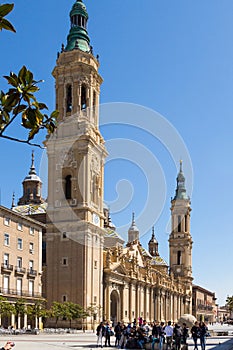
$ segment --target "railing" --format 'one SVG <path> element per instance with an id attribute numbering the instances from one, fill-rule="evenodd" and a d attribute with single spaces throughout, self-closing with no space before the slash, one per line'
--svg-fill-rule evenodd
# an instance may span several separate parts
<path id="1" fill-rule="evenodd" d="M 198 310 L 205 310 L 212 311 L 213 309 L 213 307 L 209 305 L 198 304 L 197 307 Z"/>
<path id="2" fill-rule="evenodd" d="M 37 271 L 32 269 L 28 269 L 27 272 L 28 276 L 32 277 L 36 277 L 37 275 Z"/>
<path id="3" fill-rule="evenodd" d="M 4 288 L 0 288 L 0 294 L 4 296 L 5 295 L 25 296 L 26 297 L 42 297 L 41 293 L 35 292 L 23 291 L 15 289 Z"/>
<path id="4" fill-rule="evenodd" d="M 4 263 L 1 264 L 1 269 L 5 271 L 11 271 L 9 272 L 13 271 L 13 265 L 8 264 Z"/>
<path id="5" fill-rule="evenodd" d="M 15 266 L 15 273 L 20 274 L 25 274 L 26 270 L 25 268 L 21 267 Z"/>

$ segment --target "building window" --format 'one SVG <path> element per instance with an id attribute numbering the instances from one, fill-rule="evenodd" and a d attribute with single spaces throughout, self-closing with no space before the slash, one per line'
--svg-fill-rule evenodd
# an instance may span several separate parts
<path id="1" fill-rule="evenodd" d="M 66 98 L 66 110 L 67 112 L 71 112 L 72 110 L 72 87 L 73 86 L 69 85 L 67 87 L 66 95 L 67 93 Z"/>
<path id="2" fill-rule="evenodd" d="M 23 242 L 21 238 L 18 238 L 17 244 L 17 248 L 20 250 L 22 250 L 23 246 Z"/>
<path id="3" fill-rule="evenodd" d="M 34 281 L 33 280 L 29 280 L 28 291 L 30 296 L 33 296 L 34 294 Z"/>
<path id="4" fill-rule="evenodd" d="M 34 262 L 35 261 L 31 260 L 29 262 L 29 271 L 32 272 L 34 267 Z"/>
<path id="5" fill-rule="evenodd" d="M 4 293 L 8 293 L 9 291 L 9 276 L 4 276 L 3 279 L 3 289 Z"/>
<path id="6" fill-rule="evenodd" d="M 135 313 L 134 315 L 134 311 L 132 311 L 132 317 L 134 317 Z"/>
<path id="7" fill-rule="evenodd" d="M 97 303 L 97 296 L 94 296 L 94 303 Z"/>
<path id="8" fill-rule="evenodd" d="M 9 254 L 5 253 L 4 256 L 4 267 L 6 267 L 7 268 L 9 264 Z"/>
<path id="9" fill-rule="evenodd" d="M 30 227 L 30 234 L 33 235 L 35 234 L 35 231 L 34 227 Z"/>
<path id="10" fill-rule="evenodd" d="M 17 295 L 22 295 L 22 279 L 20 278 L 18 278 L 16 282 L 16 287 Z"/>
<path id="11" fill-rule="evenodd" d="M 22 223 L 18 223 L 17 228 L 18 230 L 22 231 L 23 227 Z"/>
<path id="12" fill-rule="evenodd" d="M 68 259 L 69 258 L 65 257 L 63 258 L 62 259 L 62 265 L 67 266 L 68 264 Z"/>
<path id="13" fill-rule="evenodd" d="M 178 219 L 178 232 L 181 232 L 181 217 L 179 214 Z"/>
<path id="14" fill-rule="evenodd" d="M 22 257 L 17 257 L 17 266 L 18 268 L 22 268 Z"/>
<path id="15" fill-rule="evenodd" d="M 30 242 L 29 247 L 29 253 L 34 254 L 34 243 Z"/>
<path id="16" fill-rule="evenodd" d="M 181 265 L 181 251 L 178 251 L 177 254 L 177 265 Z"/>
<path id="17" fill-rule="evenodd" d="M 5 233 L 4 236 L 4 244 L 5 246 L 9 246 L 10 242 L 9 234 Z"/>
<path id="18" fill-rule="evenodd" d="M 188 232 L 188 217 L 189 216 L 185 215 L 185 232 Z"/>
<path id="19" fill-rule="evenodd" d="M 66 176 L 65 181 L 65 197 L 66 199 L 70 199 L 72 198 L 71 195 L 71 175 L 67 175 L 69 176 Z"/>
<path id="20" fill-rule="evenodd" d="M 94 263 L 94 268 L 97 269 L 97 260 L 95 260 Z"/>
<path id="21" fill-rule="evenodd" d="M 4 225 L 9 226 L 10 224 L 10 218 L 8 217 L 4 217 Z"/>
<path id="22" fill-rule="evenodd" d="M 125 310 L 125 317 L 127 317 L 127 310 Z"/>
<path id="23" fill-rule="evenodd" d="M 82 111 L 84 109 L 86 109 L 87 105 L 87 100 L 86 93 L 87 93 L 85 85 L 82 85 L 81 90 L 81 107 Z"/>
<path id="24" fill-rule="evenodd" d="M 65 302 L 67 302 L 67 295 L 63 295 L 62 297 L 62 301 Z"/>

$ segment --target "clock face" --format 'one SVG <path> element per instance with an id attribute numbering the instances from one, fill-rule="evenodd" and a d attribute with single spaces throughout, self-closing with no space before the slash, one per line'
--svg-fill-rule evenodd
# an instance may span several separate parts
<path id="1" fill-rule="evenodd" d="M 181 271 L 181 268 L 177 268 L 176 271 L 178 273 L 182 272 Z"/>
<path id="2" fill-rule="evenodd" d="M 93 213 L 93 223 L 98 226 L 100 225 L 100 220 L 99 215 L 98 215 L 95 213 Z"/>

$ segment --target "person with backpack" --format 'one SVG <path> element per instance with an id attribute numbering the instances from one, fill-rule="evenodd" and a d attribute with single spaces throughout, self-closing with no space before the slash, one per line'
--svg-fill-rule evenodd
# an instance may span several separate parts
<path id="1" fill-rule="evenodd" d="M 182 331 L 182 330 L 179 324 L 177 323 L 176 323 L 173 330 L 173 335 L 175 342 L 175 350 L 180 350 L 181 345 Z"/>
<path id="2" fill-rule="evenodd" d="M 161 322 L 160 325 L 157 326 L 157 329 L 159 337 L 159 349 L 161 350 L 163 349 L 163 345 L 165 340 L 164 323 L 165 322 Z"/>
<path id="3" fill-rule="evenodd" d="M 189 336 L 189 332 L 188 334 L 189 329 L 187 328 L 186 323 L 183 323 L 182 328 L 182 344 L 187 345 L 187 339 Z"/>

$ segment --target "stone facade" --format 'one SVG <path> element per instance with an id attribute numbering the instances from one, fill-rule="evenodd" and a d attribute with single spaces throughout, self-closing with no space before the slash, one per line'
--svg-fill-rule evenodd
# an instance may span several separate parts
<path id="1" fill-rule="evenodd" d="M 23 216 L 0 205 L 0 232 L 1 262 L 0 289 L 1 295 L 6 298 L 8 302 L 15 303 L 19 298 L 23 298 L 26 305 L 33 304 L 37 301 L 42 299 L 42 285 L 41 281 L 42 269 L 42 228 L 45 226 L 27 216 Z M 13 313 L 10 317 L 2 317 L 1 323 L 4 327 L 11 326 L 15 328 L 26 327 L 30 324 L 38 326 L 37 320 L 29 321 L 26 314 L 16 319 Z"/>
<path id="2" fill-rule="evenodd" d="M 198 321 L 214 322 L 218 321 L 217 309 L 215 293 L 209 291 L 199 286 L 195 285 L 193 285 L 192 302 L 192 311 L 193 315 L 197 318 Z"/>

